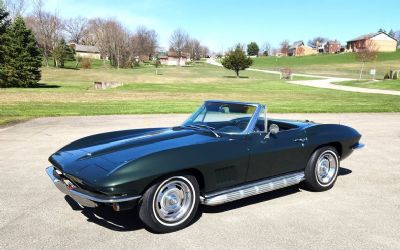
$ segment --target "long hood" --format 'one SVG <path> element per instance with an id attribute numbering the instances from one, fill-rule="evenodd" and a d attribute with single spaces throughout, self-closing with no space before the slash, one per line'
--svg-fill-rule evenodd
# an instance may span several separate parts
<path id="1" fill-rule="evenodd" d="M 65 173 L 84 181 L 89 184 L 94 184 L 121 166 L 144 156 L 171 149 L 215 140 L 215 138 L 209 134 L 191 130 L 176 130 L 169 128 L 159 128 L 155 129 L 146 129 L 119 131 L 94 135 L 77 140 L 59 150 L 48 159 L 53 165 Z"/>

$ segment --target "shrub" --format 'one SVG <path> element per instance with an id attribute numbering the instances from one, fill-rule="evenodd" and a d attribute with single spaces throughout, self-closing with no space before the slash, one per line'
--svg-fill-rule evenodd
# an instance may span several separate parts
<path id="1" fill-rule="evenodd" d="M 398 74 L 400 73 L 396 72 L 393 74 L 393 80 L 397 80 L 398 78 Z"/>
<path id="2" fill-rule="evenodd" d="M 385 81 L 386 79 L 390 79 L 389 73 L 385 73 L 384 77 Z"/>
<path id="3" fill-rule="evenodd" d="M 82 58 L 81 61 L 81 68 L 86 69 L 91 69 L 92 66 L 90 58 Z"/>

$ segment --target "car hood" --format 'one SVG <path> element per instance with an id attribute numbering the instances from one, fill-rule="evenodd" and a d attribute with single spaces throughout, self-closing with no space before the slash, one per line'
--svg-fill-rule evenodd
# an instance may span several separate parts
<path id="1" fill-rule="evenodd" d="M 50 156 L 49 160 L 53 165 L 64 173 L 84 182 L 94 184 L 110 174 L 120 167 L 141 157 L 174 148 L 212 141 L 216 139 L 213 135 L 206 132 L 183 129 L 161 128 L 149 129 L 129 130 L 106 133 L 94 135 L 77 140 L 59 150 Z"/>

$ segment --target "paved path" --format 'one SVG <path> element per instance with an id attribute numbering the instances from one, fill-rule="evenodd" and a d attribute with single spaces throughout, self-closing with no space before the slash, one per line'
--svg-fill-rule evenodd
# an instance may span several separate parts
<path id="1" fill-rule="evenodd" d="M 343 161 L 341 175 L 332 190 L 325 192 L 309 192 L 296 186 L 253 197 L 232 203 L 214 207 L 201 206 L 197 221 L 186 229 L 170 234 L 159 235 L 146 232 L 134 211 L 114 212 L 109 208 L 83 209 L 60 193 L 50 181 L 44 170 L 49 165 L 48 156 L 62 146 L 83 136 L 107 131 L 146 127 L 169 126 L 180 124 L 188 115 L 148 115 L 41 118 L 18 124 L 0 131 L 0 237 L 0 249 L 208 249 L 400 249 L 400 194 L 400 157 L 400 114 L 272 114 L 275 118 L 309 119 L 317 122 L 349 124 L 363 134 L 362 142 L 367 146 Z"/>
<path id="2" fill-rule="evenodd" d="M 288 83 L 306 86 L 321 88 L 346 91 L 352 92 L 367 93 L 380 94 L 395 95 L 400 96 L 400 91 L 390 90 L 373 89 L 357 87 L 338 85 L 332 83 L 335 82 L 339 82 L 353 80 L 355 79 L 350 78 L 346 78 L 330 77 L 318 75 L 303 74 L 295 73 L 292 75 L 296 76 L 312 78 L 320 78 L 316 80 L 302 80 L 288 81 Z M 279 71 L 264 70 L 260 69 L 248 68 L 247 70 L 251 71 L 262 72 L 272 74 L 276 74 L 280 75 Z M 213 65 L 223 67 L 220 63 L 216 61 L 212 58 L 208 58 L 206 62 Z"/>

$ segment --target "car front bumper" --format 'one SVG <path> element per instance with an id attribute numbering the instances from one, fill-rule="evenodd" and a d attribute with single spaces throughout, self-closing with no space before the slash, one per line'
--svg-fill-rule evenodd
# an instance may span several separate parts
<path id="1" fill-rule="evenodd" d="M 121 207 L 126 208 L 132 206 L 126 204 L 132 204 L 139 200 L 142 196 L 108 196 L 101 194 L 94 193 L 80 188 L 73 185 L 69 185 L 66 183 L 66 179 L 59 175 L 54 167 L 52 166 L 46 168 L 46 171 L 54 185 L 63 193 L 69 196 L 82 206 L 89 207 L 96 207 L 100 204 L 105 204 L 112 205 L 115 210 L 119 211 Z"/>

